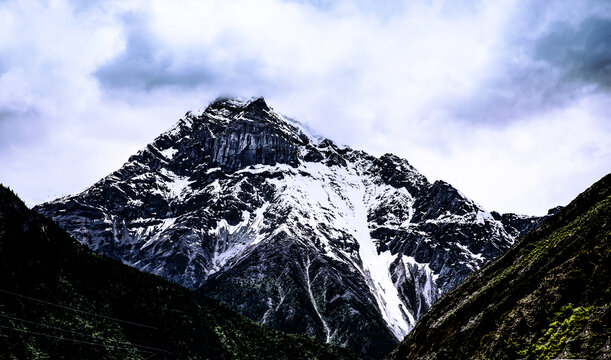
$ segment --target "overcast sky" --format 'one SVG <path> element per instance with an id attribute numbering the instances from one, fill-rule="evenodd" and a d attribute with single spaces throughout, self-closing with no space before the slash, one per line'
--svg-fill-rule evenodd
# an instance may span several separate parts
<path id="1" fill-rule="evenodd" d="M 123 164 L 127 158 L 172 125 L 188 110 L 202 109 L 218 95 L 264 96 L 271 107 L 337 142 L 380 155 L 389 151 L 405 158 L 431 180 L 444 179 L 489 210 L 543 215 L 552 206 L 563 205 L 611 170 L 611 1 L 449 1 L 288 1 L 274 0 L 252 1 L 54 1 L 0 0 L 0 182 L 12 188 L 30 205 L 81 191 Z"/>

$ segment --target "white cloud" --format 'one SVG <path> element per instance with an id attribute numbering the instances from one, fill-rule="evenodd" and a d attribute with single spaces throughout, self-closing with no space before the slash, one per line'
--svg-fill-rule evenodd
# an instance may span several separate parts
<path id="1" fill-rule="evenodd" d="M 405 157 L 431 179 L 444 178 L 490 209 L 538 214 L 566 201 L 610 169 L 609 116 L 610 89 L 595 81 L 601 69 L 590 66 L 585 72 L 578 56 L 561 63 L 542 56 L 542 41 L 550 39 L 559 46 L 543 48 L 555 53 L 580 44 L 580 36 L 609 30 L 611 12 L 602 0 L 576 4 L 566 0 L 547 6 L 535 1 L 471 1 L 458 6 L 452 1 L 391 1 L 383 3 L 366 1 L 167 1 L 107 1 L 88 3 L 57 1 L 7 1 L 0 3 L 0 159 L 0 181 L 14 188 L 31 204 L 83 189 L 122 164 L 132 152 L 144 145 L 190 109 L 201 108 L 218 95 L 265 96 L 272 107 L 303 122 L 336 141 L 379 154 L 392 151 Z M 598 63 L 607 61 L 609 42 L 594 38 Z"/>
<path id="2" fill-rule="evenodd" d="M 515 122 L 504 128 L 452 129 L 453 134 L 461 134 L 459 139 L 448 140 L 448 148 L 442 152 L 428 152 L 422 146 L 412 155 L 420 160 L 417 165 L 423 172 L 450 182 L 488 209 L 496 209 L 500 204 L 509 209 L 529 209 L 525 212 L 542 215 L 554 204 L 565 205 L 594 181 L 605 175 L 611 162 L 611 147 L 608 141 L 610 126 L 606 120 L 597 115 L 593 109 L 611 105 L 610 99 L 589 98 L 545 114 Z"/>

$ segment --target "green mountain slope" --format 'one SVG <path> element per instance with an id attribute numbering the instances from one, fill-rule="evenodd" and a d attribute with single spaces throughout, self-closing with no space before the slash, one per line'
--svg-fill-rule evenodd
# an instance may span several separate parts
<path id="1" fill-rule="evenodd" d="M 391 359 L 540 359 L 565 358 L 610 359 L 611 355 L 610 311 L 611 297 L 610 293 L 611 175 L 607 175 L 579 196 L 564 209 L 541 226 L 527 234 L 507 252 L 482 270 L 471 275 L 460 285 L 439 300 L 391 355 Z"/>
<path id="2" fill-rule="evenodd" d="M 304 336 L 289 335 L 262 327 L 213 300 L 193 293 L 155 276 L 141 273 L 118 262 L 99 256 L 77 243 L 55 224 L 29 209 L 8 189 L 0 185 L 0 359 L 290 359 L 346 359 L 354 357 L 346 351 L 318 343 Z"/>

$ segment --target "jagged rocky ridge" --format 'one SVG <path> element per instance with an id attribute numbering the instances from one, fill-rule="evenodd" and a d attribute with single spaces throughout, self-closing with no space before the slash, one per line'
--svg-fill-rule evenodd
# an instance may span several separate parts
<path id="1" fill-rule="evenodd" d="M 581 194 L 567 206 L 540 226 L 525 235 L 503 255 L 469 277 L 458 286 L 443 296 L 420 320 L 418 324 L 391 355 L 390 359 L 579 359 L 611 359 L 611 294 L 610 290 L 611 238 L 611 174 L 608 174 Z"/>
<path id="2" fill-rule="evenodd" d="M 82 193 L 39 205 L 36 210 L 54 219 L 74 237 L 96 251 L 147 272 L 154 273 L 220 300 L 251 318 L 276 329 L 304 334 L 375 357 L 389 353 L 440 295 L 451 289 L 468 275 L 505 251 L 520 233 L 541 219 L 513 215 L 496 217 L 443 181 L 431 183 L 405 160 L 391 154 L 375 157 L 310 134 L 303 127 L 271 110 L 262 98 L 245 101 L 218 99 L 201 113 L 188 113 L 177 124 L 127 161 L 123 166 Z"/>

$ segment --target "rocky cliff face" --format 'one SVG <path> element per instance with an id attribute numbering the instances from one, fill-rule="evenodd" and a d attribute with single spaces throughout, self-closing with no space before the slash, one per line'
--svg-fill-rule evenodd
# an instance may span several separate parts
<path id="1" fill-rule="evenodd" d="M 381 356 L 389 352 L 439 296 L 512 245 L 518 232 L 443 181 L 431 183 L 405 160 L 389 154 L 378 158 L 309 134 L 299 125 L 276 113 L 261 98 L 243 102 L 230 99 L 218 99 L 200 114 L 188 113 L 171 130 L 163 134 L 116 171 L 81 193 L 38 206 L 36 210 L 53 218 L 74 237 L 96 251 L 147 272 L 153 273 L 218 299 L 259 322 L 281 330 L 301 333 L 372 356 Z"/>
<path id="2" fill-rule="evenodd" d="M 557 207 L 550 209 L 546 215 L 542 217 L 522 215 L 510 213 L 502 214 L 494 211 L 490 212 L 494 219 L 502 223 L 506 231 L 515 238 L 518 238 L 539 226 L 549 218 L 562 210 L 563 206 L 557 206 Z"/>

